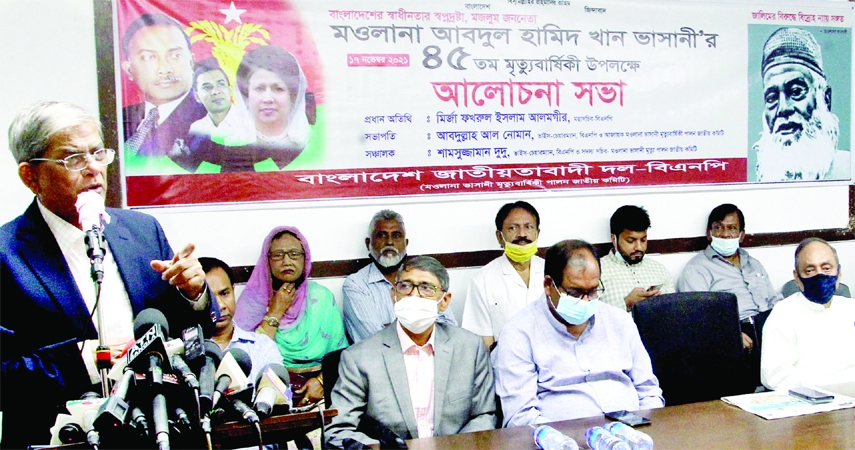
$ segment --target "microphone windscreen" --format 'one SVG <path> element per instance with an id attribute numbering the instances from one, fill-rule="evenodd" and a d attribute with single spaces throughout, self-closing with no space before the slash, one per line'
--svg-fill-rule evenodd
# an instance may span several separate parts
<path id="1" fill-rule="evenodd" d="M 78 196 L 75 205 L 78 213 L 79 223 L 84 231 L 97 227 L 99 230 L 103 230 L 102 220 L 107 223 L 110 223 L 110 216 L 105 212 L 104 199 L 99 193 L 91 190 L 81 192 Z"/>
<path id="2" fill-rule="evenodd" d="M 289 373 L 285 367 L 281 364 L 276 363 L 272 363 L 263 367 L 261 371 L 256 375 L 254 382 L 255 386 L 260 386 L 262 379 L 268 372 L 268 370 L 272 371 L 281 381 L 287 385 L 290 384 L 290 377 Z"/>
<path id="3" fill-rule="evenodd" d="M 205 355 L 213 359 L 214 365 L 219 365 L 223 357 L 223 353 L 221 349 L 217 343 L 210 339 L 206 339 L 204 342 Z"/>
<path id="4" fill-rule="evenodd" d="M 252 367 L 252 362 L 250 357 L 247 352 L 241 349 L 237 348 L 231 348 L 226 351 L 231 354 L 240 367 L 243 373 L 247 376 L 251 373 Z"/>
<path id="5" fill-rule="evenodd" d="M 163 331 L 164 335 L 169 336 L 169 327 L 168 322 L 164 314 L 160 310 L 153 308 L 148 308 L 141 311 L 136 317 L 133 324 L 134 330 L 134 335 L 135 339 L 139 339 L 143 335 L 155 324 L 160 325 Z"/>

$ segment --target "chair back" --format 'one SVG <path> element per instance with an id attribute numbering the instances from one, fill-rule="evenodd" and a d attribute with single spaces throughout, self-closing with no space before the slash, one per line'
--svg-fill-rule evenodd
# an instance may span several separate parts
<path id="1" fill-rule="evenodd" d="M 744 356 L 736 295 L 724 292 L 682 292 L 651 297 L 635 305 L 632 312 L 643 343 L 651 359 L 654 373 L 659 380 L 667 406 L 717 399 L 726 396 L 753 392 L 756 387 L 750 372 L 748 358 Z"/>

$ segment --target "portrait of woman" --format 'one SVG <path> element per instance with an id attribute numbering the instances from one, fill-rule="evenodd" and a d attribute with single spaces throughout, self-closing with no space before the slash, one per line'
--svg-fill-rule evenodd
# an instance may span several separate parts
<path id="1" fill-rule="evenodd" d="M 256 144 L 260 146 L 301 150 L 306 146 L 310 133 L 310 126 L 306 111 L 306 99 L 307 81 L 297 60 L 292 54 L 274 45 L 255 47 L 245 54 L 238 68 L 237 75 L 238 89 L 248 109 L 255 126 L 257 139 Z"/>
<path id="2" fill-rule="evenodd" d="M 321 360 L 327 353 L 343 348 L 347 345 L 342 319 L 331 292 L 326 288 L 308 279 L 311 272 L 311 252 L 305 237 L 294 227 L 275 227 L 264 240 L 258 261 L 237 303 L 234 321 L 239 327 L 268 335 L 275 341 L 283 359 L 283 364 L 289 371 L 294 398 L 294 406 L 302 406 L 320 401 L 324 395 Z"/>

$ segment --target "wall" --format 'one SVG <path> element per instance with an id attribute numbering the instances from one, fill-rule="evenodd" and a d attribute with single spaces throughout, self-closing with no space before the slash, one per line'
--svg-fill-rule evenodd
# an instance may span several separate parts
<path id="1" fill-rule="evenodd" d="M 542 214 L 541 247 L 569 237 L 579 237 L 594 242 L 608 242 L 608 219 L 614 209 L 623 204 L 641 204 L 649 210 L 653 222 L 650 239 L 702 236 L 708 213 L 711 208 L 723 202 L 734 202 L 744 209 L 748 233 L 766 233 L 846 227 L 849 219 L 847 185 L 817 183 L 808 187 L 721 187 L 714 190 L 694 188 L 641 189 L 580 192 L 565 194 L 528 194 L 511 197 L 449 196 L 440 199 L 400 199 L 359 203 L 332 201 L 287 205 L 247 205 L 210 208 L 153 209 L 146 211 L 158 218 L 175 248 L 194 241 L 200 255 L 216 255 L 234 265 L 254 265 L 262 239 L 275 224 L 296 224 L 308 237 L 316 260 L 354 259 L 367 255 L 363 243 L 369 218 L 378 209 L 390 207 L 405 215 L 411 253 L 448 253 L 499 248 L 494 236 L 493 217 L 503 203 L 521 198 L 532 202 Z M 17 110 L 35 101 L 45 99 L 70 101 L 96 112 L 97 94 L 92 0 L 3 0 L 0 4 L 0 55 L 7 66 L 0 74 L 0 128 L 0 148 L 8 149 L 6 130 Z M 0 224 L 22 213 L 33 197 L 16 176 L 16 165 L 6 149 L 0 157 L 0 190 L 5 201 L 0 206 Z M 750 249 L 752 254 L 763 262 L 776 287 L 791 278 L 793 246 Z M 855 241 L 834 243 L 841 255 L 843 281 L 855 288 Z M 473 269 L 452 270 L 452 306 L 460 318 L 466 282 Z M 655 256 L 677 276 L 691 253 Z M 341 279 L 320 280 L 340 298 Z"/>

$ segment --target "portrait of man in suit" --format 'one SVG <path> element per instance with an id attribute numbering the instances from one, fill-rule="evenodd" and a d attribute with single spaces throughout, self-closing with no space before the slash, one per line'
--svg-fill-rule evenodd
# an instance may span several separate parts
<path id="1" fill-rule="evenodd" d="M 171 154 L 176 139 L 185 139 L 192 123 L 204 117 L 207 113 L 203 105 L 190 95 L 193 83 L 194 56 L 191 50 L 189 37 L 177 21 L 163 14 L 147 13 L 134 20 L 125 31 L 122 41 L 124 59 L 121 63 L 122 69 L 143 95 L 146 101 L 123 108 L 125 148 L 128 155 L 149 156 L 171 156 L 181 165 L 180 156 Z"/>
<path id="2" fill-rule="evenodd" d="M 379 332 L 344 351 L 339 366 L 339 378 L 331 394 L 331 404 L 339 413 L 327 429 L 327 443 L 334 447 L 350 447 L 356 443 L 367 445 L 376 443 L 390 431 L 402 439 L 449 435 L 493 429 L 496 425 L 494 383 L 487 347 L 477 335 L 452 325 L 436 322 L 437 314 L 446 309 L 451 298 L 447 270 L 435 259 L 428 256 L 417 256 L 405 260 L 396 277 L 396 282 L 391 291 L 397 320 Z M 385 429 L 379 436 L 369 436 L 361 430 Z M 365 426 L 365 422 L 379 423 L 379 427 Z"/>

